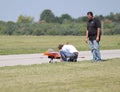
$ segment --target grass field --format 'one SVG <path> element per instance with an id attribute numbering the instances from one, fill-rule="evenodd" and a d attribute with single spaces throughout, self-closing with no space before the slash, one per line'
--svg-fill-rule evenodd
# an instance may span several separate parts
<path id="1" fill-rule="evenodd" d="M 71 62 L 61 63 L 41 64 L 39 65 L 23 66 L 5 67 L 0 67 L 0 92 L 120 92 L 120 59 L 112 59 L 99 63 L 100 62 L 97 63 L 89 61 L 78 62 L 74 63 Z"/>
<path id="2" fill-rule="evenodd" d="M 63 43 L 69 42 L 69 43 L 74 45 L 79 51 L 88 50 L 89 50 L 89 45 L 85 43 L 85 36 L 0 36 L 0 53 L 1 55 L 6 54 L 17 54 L 34 53 L 40 53 L 45 51 L 50 48 L 52 48 L 56 50 L 57 50 L 57 48 L 58 44 Z M 115 49 L 120 49 L 120 35 L 115 35 L 113 36 L 102 36 L 101 42 L 101 46 L 100 44 L 102 50 Z"/>

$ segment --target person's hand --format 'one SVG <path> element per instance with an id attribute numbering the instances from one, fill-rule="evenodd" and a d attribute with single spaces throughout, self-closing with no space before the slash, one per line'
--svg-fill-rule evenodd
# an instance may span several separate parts
<path id="1" fill-rule="evenodd" d="M 99 37 L 96 37 L 96 41 L 99 41 Z"/>
<path id="2" fill-rule="evenodd" d="M 60 56 L 60 62 L 62 62 L 62 58 Z"/>
<path id="3" fill-rule="evenodd" d="M 86 38 L 85 41 L 88 45 L 88 38 Z"/>

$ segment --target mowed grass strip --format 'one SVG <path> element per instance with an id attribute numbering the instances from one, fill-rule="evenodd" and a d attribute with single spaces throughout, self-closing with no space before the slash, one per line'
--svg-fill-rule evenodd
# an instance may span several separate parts
<path id="1" fill-rule="evenodd" d="M 69 43 L 74 45 L 79 51 L 90 50 L 89 48 L 89 44 L 86 44 L 85 41 L 85 36 L 0 36 L 0 53 L 1 55 L 14 54 L 23 54 L 40 53 L 45 52 L 47 49 L 52 48 L 56 50 L 58 50 L 57 48 L 58 44 L 62 43 L 65 44 L 66 42 L 70 42 Z M 100 46 L 101 50 L 105 50 L 108 49 L 106 50 L 115 49 L 120 49 L 120 35 L 116 35 L 112 36 L 102 36 Z"/>
<path id="2" fill-rule="evenodd" d="M 46 64 L 23 66 L 3 67 L 0 68 L 0 92 L 120 92 L 120 59 L 112 59 L 108 60 L 104 60 L 106 61 L 100 63 L 89 61 L 78 62 L 74 63 L 71 62 L 54 63 Z"/>

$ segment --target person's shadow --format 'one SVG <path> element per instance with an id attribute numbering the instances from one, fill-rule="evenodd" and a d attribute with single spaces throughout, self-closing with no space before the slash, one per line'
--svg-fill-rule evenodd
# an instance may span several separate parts
<path id="1" fill-rule="evenodd" d="M 103 59 L 100 61 L 105 62 L 109 61 L 109 59 Z"/>

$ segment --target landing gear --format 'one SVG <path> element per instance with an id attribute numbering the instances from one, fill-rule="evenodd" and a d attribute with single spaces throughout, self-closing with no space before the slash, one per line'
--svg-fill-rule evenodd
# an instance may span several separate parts
<path id="1" fill-rule="evenodd" d="M 53 56 L 49 56 L 47 57 L 51 59 L 50 60 L 49 63 L 53 62 L 54 57 Z"/>

